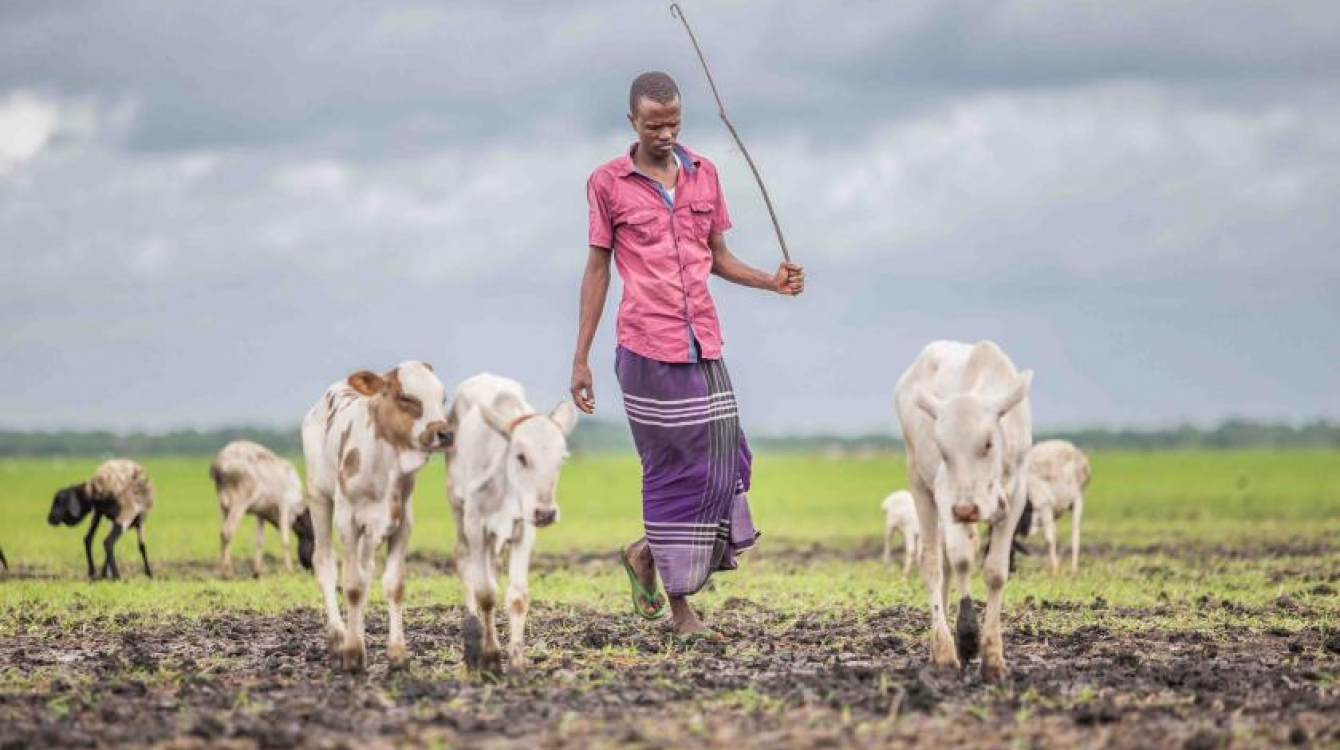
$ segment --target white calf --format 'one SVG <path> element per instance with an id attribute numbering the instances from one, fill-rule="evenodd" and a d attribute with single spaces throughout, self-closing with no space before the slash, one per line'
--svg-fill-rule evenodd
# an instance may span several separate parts
<path id="1" fill-rule="evenodd" d="M 456 434 L 455 449 L 448 460 L 450 495 L 457 533 L 457 569 L 463 584 L 468 613 L 463 631 L 466 668 L 494 675 L 502 669 L 495 620 L 498 580 L 503 559 L 507 559 L 509 584 L 506 596 L 510 629 L 508 661 L 513 672 L 526 668 L 523 640 L 528 603 L 528 570 L 537 527 L 547 526 L 559 519 L 556 495 L 561 465 L 567 453 L 566 440 L 577 422 L 576 410 L 564 400 L 547 415 L 539 414 L 526 402 L 523 388 L 517 381 L 482 373 L 463 382 L 456 391 L 450 419 Z"/>
<path id="2" fill-rule="evenodd" d="M 1056 539 L 1056 518 L 1069 509 L 1072 513 L 1071 572 L 1077 573 L 1080 542 L 1080 526 L 1084 503 L 1084 493 L 1091 476 L 1090 464 L 1085 454 L 1068 441 L 1048 440 L 1038 444 L 1029 452 L 1028 485 L 1028 498 L 1040 520 L 1049 551 L 1049 569 L 1054 576 L 1059 568 Z"/>
<path id="3" fill-rule="evenodd" d="M 387 651 L 392 667 L 403 666 L 408 660 L 403 625 L 405 556 L 412 525 L 411 497 L 417 472 L 433 453 L 448 450 L 452 440 L 445 413 L 444 388 L 428 364 L 406 361 L 382 376 L 363 370 L 331 386 L 306 415 L 301 432 L 307 467 L 307 494 L 315 535 L 315 568 L 327 609 L 327 639 L 332 653 L 346 670 L 359 671 L 366 667 L 364 612 L 374 565 L 374 553 L 384 540 L 389 544 L 382 586 L 389 609 Z M 337 568 L 332 549 L 332 526 L 340 534 L 343 577 L 342 586 L 348 613 L 348 626 L 342 618 L 336 595 Z"/>
<path id="4" fill-rule="evenodd" d="M 984 566 L 988 597 L 981 641 L 983 680 L 994 681 L 1006 676 L 1000 620 L 1003 588 L 1007 578 L 1011 536 L 1026 503 L 1027 452 L 1031 444 L 1031 415 L 1028 398 L 1032 372 L 1017 373 L 1010 359 L 993 343 L 966 344 L 942 341 L 929 344 L 897 383 L 896 404 L 906 446 L 909 478 L 924 541 L 920 568 L 931 602 L 931 652 L 934 665 L 957 667 L 978 652 L 977 620 L 968 591 L 976 547 L 973 523 L 990 523 L 990 548 Z M 957 655 L 947 622 L 949 577 L 941 568 L 942 557 L 951 568 L 960 594 Z"/>
<path id="5" fill-rule="evenodd" d="M 230 443 L 221 450 L 210 467 L 210 476 L 214 483 L 223 520 L 221 534 L 221 574 L 225 577 L 232 577 L 231 542 L 245 514 L 256 516 L 256 532 L 254 558 L 254 575 L 261 575 L 264 526 L 267 521 L 279 529 L 282 543 L 285 569 L 291 572 L 293 568 L 289 540 L 290 528 L 297 535 L 299 542 L 299 561 L 306 568 L 311 569 L 314 540 L 310 517 L 304 506 L 302 483 L 294 466 L 264 446 L 248 440 L 238 440 Z"/>
<path id="6" fill-rule="evenodd" d="M 883 560 L 886 564 L 891 563 L 893 534 L 901 532 L 903 539 L 903 575 L 910 571 L 913 558 L 920 550 L 920 528 L 912 495 L 903 489 L 890 494 L 881 504 L 885 515 L 885 528 Z"/>

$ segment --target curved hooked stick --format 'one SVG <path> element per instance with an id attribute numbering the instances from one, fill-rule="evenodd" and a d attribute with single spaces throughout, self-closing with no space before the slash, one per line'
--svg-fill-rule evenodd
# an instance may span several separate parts
<path id="1" fill-rule="evenodd" d="M 675 2 L 670 4 L 670 13 L 681 21 L 693 45 L 719 109 L 719 116 L 725 125 L 743 154 L 761 191 L 779 242 L 782 253 L 786 262 L 791 263 L 790 254 L 769 195 L 753 160 L 728 117 L 722 101 L 702 51 L 679 4 Z"/>

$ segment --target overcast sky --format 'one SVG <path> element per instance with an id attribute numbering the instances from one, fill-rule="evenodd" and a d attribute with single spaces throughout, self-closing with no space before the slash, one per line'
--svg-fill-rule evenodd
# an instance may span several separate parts
<path id="1" fill-rule="evenodd" d="M 585 178 L 627 145 L 626 86 L 638 71 L 663 68 L 680 82 L 687 112 L 682 140 L 718 163 L 736 227 L 726 237 L 741 258 L 771 269 L 780 257 L 758 192 L 715 112 L 682 30 L 660 2 L 71 2 L 6 0 L 0 7 L 0 428 L 294 425 L 327 385 L 359 368 L 385 369 L 404 359 L 430 360 L 448 383 L 484 369 L 522 379 L 538 406 L 566 393 L 586 243 Z M 996 339 L 1021 367 L 1035 368 L 1034 418 L 1041 426 L 1161 425 L 1234 416 L 1296 420 L 1340 413 L 1340 7 L 1335 1 L 912 0 L 844 3 L 685 1 L 734 120 L 767 180 L 792 248 L 811 276 L 806 295 L 791 300 L 713 282 L 746 428 L 760 432 L 893 431 L 892 386 L 923 345 L 934 338 Z M 612 365 L 615 286 L 592 360 L 603 416 L 621 418 Z"/>

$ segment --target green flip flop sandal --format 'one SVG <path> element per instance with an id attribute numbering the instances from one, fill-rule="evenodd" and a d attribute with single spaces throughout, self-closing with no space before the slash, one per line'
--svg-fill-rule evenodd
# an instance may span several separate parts
<path id="1" fill-rule="evenodd" d="M 648 592 L 641 584 L 628 558 L 626 549 L 621 549 L 620 558 L 631 585 L 631 597 L 634 610 L 637 615 L 646 620 L 652 621 L 662 619 L 665 614 L 665 602 L 663 598 L 659 606 L 655 605 L 656 595 Z M 649 613 L 647 609 L 654 606 L 655 610 Z"/>

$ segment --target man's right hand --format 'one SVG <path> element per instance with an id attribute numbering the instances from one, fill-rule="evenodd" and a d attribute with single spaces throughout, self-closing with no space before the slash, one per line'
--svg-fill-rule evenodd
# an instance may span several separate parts
<path id="1" fill-rule="evenodd" d="M 584 362 L 574 362 L 571 381 L 570 390 L 574 403 L 578 409 L 587 414 L 594 414 L 595 401 L 592 376 L 589 366 Z"/>

